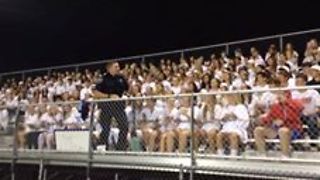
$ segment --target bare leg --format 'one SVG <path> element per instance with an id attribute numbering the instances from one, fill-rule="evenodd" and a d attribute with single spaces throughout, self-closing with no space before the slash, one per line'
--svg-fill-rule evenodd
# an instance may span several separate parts
<path id="1" fill-rule="evenodd" d="M 256 147 L 259 153 L 262 154 L 266 154 L 266 150 L 265 135 L 265 128 L 263 127 L 256 127 L 254 131 L 254 135 Z"/>
<path id="2" fill-rule="evenodd" d="M 224 138 L 226 134 L 219 132 L 217 135 L 217 143 L 218 155 L 222 155 L 223 154 L 224 144 Z"/>
<path id="3" fill-rule="evenodd" d="M 229 134 L 230 145 L 231 151 L 231 155 L 235 156 L 236 155 L 238 154 L 239 144 L 239 138 L 238 134 L 234 133 L 230 133 L 232 134 Z"/>
<path id="4" fill-rule="evenodd" d="M 164 132 L 161 136 L 160 141 L 160 152 L 165 152 L 166 150 L 166 141 L 168 133 L 167 131 L 165 134 Z"/>
<path id="5" fill-rule="evenodd" d="M 173 152 L 174 146 L 175 133 L 171 131 L 167 133 L 166 143 L 166 147 L 168 148 L 166 148 L 167 152 Z"/>
<path id="6" fill-rule="evenodd" d="M 187 137 L 188 137 L 190 133 L 189 130 L 181 130 L 179 133 L 179 151 L 180 153 L 185 152 L 185 151 L 187 144 Z"/>
<path id="7" fill-rule="evenodd" d="M 210 130 L 208 133 L 208 137 L 209 147 L 211 153 L 215 153 L 216 140 L 217 136 L 217 131 L 213 129 L 214 130 Z"/>
<path id="8" fill-rule="evenodd" d="M 290 148 L 289 150 L 290 144 L 290 129 L 286 128 L 287 127 L 283 127 L 279 129 L 280 145 L 282 153 L 284 156 L 289 157 L 290 153 Z"/>

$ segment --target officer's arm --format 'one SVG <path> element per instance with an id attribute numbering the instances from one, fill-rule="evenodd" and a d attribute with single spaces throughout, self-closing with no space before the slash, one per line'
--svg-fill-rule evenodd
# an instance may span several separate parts
<path id="1" fill-rule="evenodd" d="M 93 92 L 92 92 L 95 99 L 102 99 L 109 98 L 109 94 L 106 94 L 101 92 L 97 90 L 93 90 Z"/>
<path id="2" fill-rule="evenodd" d="M 109 87 L 106 87 L 105 79 L 100 79 L 97 83 L 95 89 L 92 90 L 93 96 L 96 99 L 102 99 L 109 98 L 109 94 L 104 93 L 103 90 L 107 89 Z"/>

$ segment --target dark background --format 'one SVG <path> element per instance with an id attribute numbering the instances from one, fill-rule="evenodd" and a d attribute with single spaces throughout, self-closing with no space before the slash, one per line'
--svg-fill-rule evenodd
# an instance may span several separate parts
<path id="1" fill-rule="evenodd" d="M 319 7 L 315 1 L 290 1 L 286 2 L 280 1 L 213 1 L 209 4 L 198 1 L 194 3 L 185 1 L 144 1 L 94 0 L 0 0 L 0 72 L 5 72 L 17 70 L 90 61 L 101 59 L 119 57 L 184 48 L 255 37 L 315 28 L 319 28 Z"/>

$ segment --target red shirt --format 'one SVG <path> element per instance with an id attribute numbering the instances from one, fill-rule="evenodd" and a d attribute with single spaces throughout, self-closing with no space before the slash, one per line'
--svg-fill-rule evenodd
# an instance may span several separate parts
<path id="1" fill-rule="evenodd" d="M 294 129 L 297 130 L 302 131 L 302 125 L 300 119 L 301 111 L 303 110 L 303 106 L 302 102 L 298 100 L 288 99 L 284 101 L 286 102 L 273 104 L 270 109 L 270 110 L 266 116 L 262 118 L 262 123 L 265 125 L 271 125 L 274 119 L 281 119 L 283 122 L 283 126 L 287 127 L 292 130 Z"/>

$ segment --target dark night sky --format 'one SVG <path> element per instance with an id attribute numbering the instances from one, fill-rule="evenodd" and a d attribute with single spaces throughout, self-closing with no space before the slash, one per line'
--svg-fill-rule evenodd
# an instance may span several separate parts
<path id="1" fill-rule="evenodd" d="M 212 1 L 212 3 L 194 3 L 171 1 L 144 1 L 94 0 L 0 0 L 0 72 L 72 63 L 83 62 L 106 58 L 127 56 L 196 46 L 273 34 L 302 30 L 319 27 L 319 9 L 315 3 L 310 1 L 291 1 L 281 4 L 277 1 L 227 1 Z"/>

